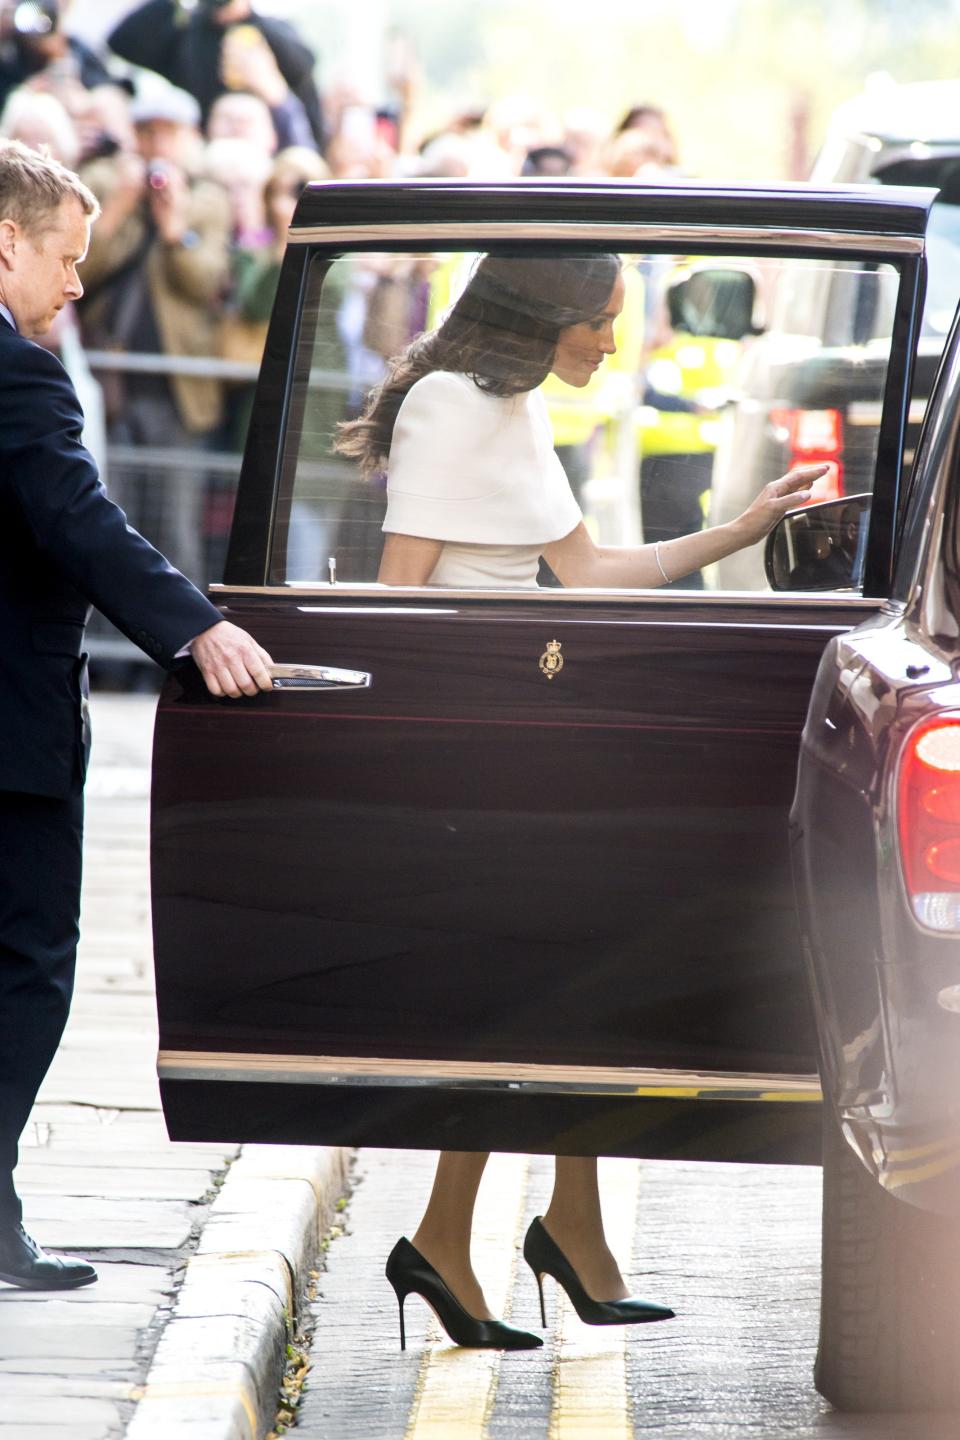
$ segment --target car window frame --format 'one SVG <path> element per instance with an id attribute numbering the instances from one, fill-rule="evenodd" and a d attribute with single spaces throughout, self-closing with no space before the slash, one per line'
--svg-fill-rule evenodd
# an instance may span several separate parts
<path id="1" fill-rule="evenodd" d="M 312 589 L 324 594 L 331 587 L 274 580 L 271 576 L 272 559 L 288 516 L 297 454 L 286 442 L 298 393 L 303 394 L 307 347 L 302 344 L 307 295 L 323 265 L 347 254 L 424 251 L 453 253 L 615 250 L 624 254 L 684 253 L 741 258 L 746 253 L 772 257 L 878 259 L 896 268 L 900 277 L 882 405 L 875 475 L 890 475 L 890 482 L 875 493 L 862 591 L 850 599 L 877 600 L 890 594 L 904 478 L 903 457 L 912 375 L 927 277 L 923 236 L 832 228 L 706 223 L 576 221 L 560 218 L 515 221 L 473 220 L 413 222 L 363 219 L 360 223 L 292 229 L 283 264 L 254 403 L 224 577 L 224 589 L 253 586 L 283 593 Z M 656 590 L 569 589 L 551 590 L 551 597 L 602 601 L 649 598 Z M 774 592 L 680 591 L 671 592 L 678 600 L 689 594 L 698 600 L 776 603 Z M 370 594 L 376 582 L 337 583 L 337 593 Z M 522 590 L 495 593 L 522 600 Z M 438 594 L 438 588 L 416 587 L 417 593 Z M 804 591 L 786 596 L 793 602 L 804 599 Z M 389 587 L 410 594 L 415 587 Z"/>
<path id="2" fill-rule="evenodd" d="M 904 519 L 891 600 L 906 611 L 914 622 L 920 624 L 924 598 L 938 586 L 948 582 L 956 593 L 960 593 L 960 566 L 944 552 L 960 531 L 960 318 L 959 304 L 942 351 L 923 422 L 904 508 Z"/>

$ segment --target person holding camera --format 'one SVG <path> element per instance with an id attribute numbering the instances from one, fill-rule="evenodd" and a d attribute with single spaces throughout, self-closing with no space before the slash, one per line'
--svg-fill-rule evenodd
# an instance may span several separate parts
<path id="1" fill-rule="evenodd" d="M 195 97 L 200 106 L 204 125 L 214 99 L 233 88 L 250 88 L 247 80 L 239 87 L 230 72 L 237 64 L 236 47 L 228 38 L 239 30 L 257 31 L 272 53 L 279 76 L 304 109 L 316 146 L 323 149 L 324 131 L 320 98 L 313 79 L 315 57 L 289 22 L 257 14 L 250 0 L 195 0 L 191 5 L 181 0 L 146 0 L 112 30 L 107 41 L 114 53 L 133 64 L 151 69 Z M 283 143 L 299 143 L 301 137 L 290 134 L 281 137 Z M 274 101 L 263 95 L 273 110 Z"/>
<path id="2" fill-rule="evenodd" d="M 109 73 L 95 53 L 79 39 L 65 34 L 60 24 L 65 5 L 59 0 L 34 0 L 27 5 L 14 0 L 0 0 L 0 110 L 2 110 L 10 93 L 24 83 L 42 78 L 62 79 L 65 75 L 87 90 L 111 81 Z"/>
<path id="3" fill-rule="evenodd" d="M 203 149 L 197 101 L 154 76 L 146 76 L 131 107 L 137 150 L 101 158 L 84 167 L 82 177 L 103 207 L 85 266 L 85 298 L 79 310 L 85 342 L 93 347 L 160 356 L 206 357 L 216 354 L 221 303 L 230 280 L 230 202 L 223 187 L 200 174 Z M 153 371 L 106 375 L 109 436 L 115 443 L 140 447 L 161 446 L 197 451 L 209 446 L 224 417 L 222 382 L 203 376 Z M 145 484 L 142 474 L 113 466 L 110 485 L 133 521 L 195 582 L 206 577 L 201 519 L 206 479 L 201 463 L 165 470 L 161 481 Z"/>

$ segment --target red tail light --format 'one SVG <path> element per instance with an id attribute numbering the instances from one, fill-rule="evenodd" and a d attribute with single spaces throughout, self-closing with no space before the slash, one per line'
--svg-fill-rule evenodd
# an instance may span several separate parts
<path id="1" fill-rule="evenodd" d="M 902 866 L 912 911 L 925 926 L 942 931 L 960 931 L 960 715 L 942 715 L 920 726 L 909 736 L 900 764 L 898 807 L 898 827 Z"/>
<path id="2" fill-rule="evenodd" d="M 778 433 L 778 439 L 788 446 L 790 467 L 803 464 L 825 463 L 830 466 L 828 473 L 814 484 L 810 503 L 839 498 L 844 492 L 842 455 L 843 451 L 843 417 L 838 409 L 811 410 L 778 408 L 770 412 L 770 423 Z"/>

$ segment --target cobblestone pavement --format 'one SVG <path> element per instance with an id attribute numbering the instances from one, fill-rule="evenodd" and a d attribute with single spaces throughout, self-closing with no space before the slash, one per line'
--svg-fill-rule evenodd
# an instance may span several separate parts
<path id="1" fill-rule="evenodd" d="M 808 1168 L 604 1161 L 601 1170 L 607 1228 L 636 1292 L 676 1308 L 675 1320 L 625 1329 L 584 1327 L 548 1279 L 548 1332 L 543 1350 L 510 1354 L 458 1350 L 446 1340 L 424 1303 L 412 1295 L 406 1303 L 407 1351 L 400 1353 L 396 1302 L 382 1272 L 386 1256 L 401 1231 L 411 1233 L 429 1188 L 434 1158 L 426 1153 L 362 1152 L 342 1236 L 332 1241 L 314 1312 L 312 1365 L 295 1435 L 298 1440 L 684 1440 L 956 1440 L 958 1417 L 848 1417 L 833 1412 L 812 1388 L 819 1285 L 819 1170 Z M 493 1156 L 478 1203 L 473 1260 L 493 1306 L 524 1328 L 540 1329 L 535 1281 L 517 1252 L 528 1219 L 545 1208 L 553 1169 L 549 1159 Z"/>

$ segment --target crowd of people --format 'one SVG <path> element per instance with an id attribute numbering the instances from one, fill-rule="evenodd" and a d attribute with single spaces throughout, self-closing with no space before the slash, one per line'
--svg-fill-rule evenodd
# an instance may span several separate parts
<path id="1" fill-rule="evenodd" d="M 430 134 L 416 133 L 417 102 L 410 75 L 396 83 L 397 107 L 376 107 L 345 79 L 331 79 L 319 94 L 317 59 L 290 23 L 258 14 L 251 0 L 148 0 L 129 9 L 99 53 L 70 33 L 69 0 L 0 1 L 0 135 L 40 147 L 78 173 L 103 206 L 83 269 L 84 298 L 63 311 L 48 341 L 67 363 L 88 413 L 88 441 L 104 462 L 107 447 L 160 447 L 177 457 L 159 485 L 144 486 L 141 470 L 114 464 L 110 488 L 138 524 L 175 556 L 184 572 L 209 579 L 220 556 L 210 554 L 211 529 L 224 539 L 229 523 L 229 493 L 217 519 L 216 470 L 204 456 L 242 451 L 252 385 L 205 360 L 258 363 L 295 201 L 305 183 L 326 178 L 381 179 L 396 176 L 470 177 L 667 174 L 677 171 L 677 147 L 668 118 L 656 105 L 633 106 L 612 131 L 599 113 L 579 107 L 557 117 L 519 96 L 463 109 Z M 96 382 L 84 356 L 96 351 Z"/>

